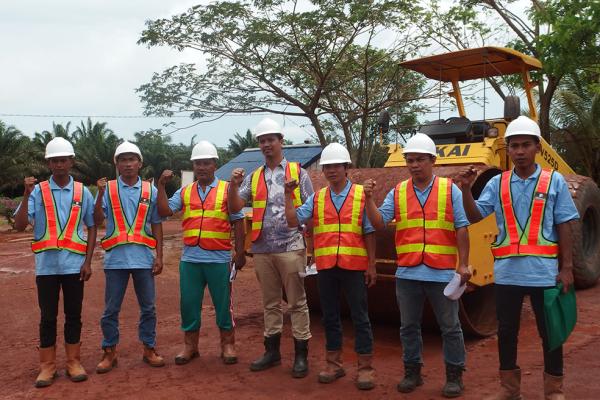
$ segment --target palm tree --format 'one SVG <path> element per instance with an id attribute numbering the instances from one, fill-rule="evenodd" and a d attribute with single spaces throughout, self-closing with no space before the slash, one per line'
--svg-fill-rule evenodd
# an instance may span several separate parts
<path id="1" fill-rule="evenodd" d="M 600 184 L 600 90 L 590 83 L 598 80 L 598 76 L 590 76 L 589 71 L 564 77 L 563 84 L 555 95 L 555 101 L 551 116 L 554 124 L 557 129 L 553 129 L 551 136 L 551 141 L 563 150 L 563 154 L 569 164 L 573 166 L 578 172 L 591 177 Z"/>
<path id="2" fill-rule="evenodd" d="M 4 122 L 0 121 L 0 191 L 6 190 L 12 188 L 21 184 L 25 175 L 31 173 L 31 169 L 29 163 L 30 157 L 30 142 L 29 138 L 23 135 L 18 129 L 13 126 L 7 126 Z"/>
<path id="3" fill-rule="evenodd" d="M 229 140 L 228 150 L 232 158 L 240 154 L 247 148 L 254 148 L 258 147 L 258 142 L 254 136 L 248 128 L 244 137 L 238 133 L 235 133 L 234 138 Z"/>
<path id="4" fill-rule="evenodd" d="M 81 125 L 74 131 L 72 136 L 76 155 L 75 162 L 74 175 L 85 184 L 94 185 L 98 179 L 102 177 L 113 178 L 116 176 L 113 158 L 115 149 L 122 141 L 114 133 L 111 129 L 107 128 L 107 123 L 103 122 L 97 122 L 93 123 L 89 117 L 85 124 L 82 120 Z"/>

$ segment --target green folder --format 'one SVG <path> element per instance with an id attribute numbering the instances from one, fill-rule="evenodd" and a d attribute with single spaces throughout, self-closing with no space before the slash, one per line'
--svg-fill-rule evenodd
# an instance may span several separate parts
<path id="1" fill-rule="evenodd" d="M 544 292 L 544 305 L 546 329 L 548 340 L 550 350 L 554 350 L 565 342 L 574 328 L 577 320 L 576 298 L 573 284 L 567 293 L 563 293 L 563 284 L 559 282 L 555 288 L 546 289 Z"/>

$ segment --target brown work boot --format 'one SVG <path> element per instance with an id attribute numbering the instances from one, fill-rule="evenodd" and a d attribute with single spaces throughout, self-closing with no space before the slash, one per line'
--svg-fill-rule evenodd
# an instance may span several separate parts
<path id="1" fill-rule="evenodd" d="M 199 336 L 199 331 L 198 330 L 194 331 L 188 331 L 184 332 L 184 347 L 183 351 L 176 355 L 175 360 L 175 364 L 179 365 L 183 365 L 188 363 L 193 359 L 199 356 L 198 346 Z"/>
<path id="2" fill-rule="evenodd" d="M 87 380 L 88 376 L 85 370 L 80 362 L 80 355 L 81 343 L 71 344 L 65 343 L 65 349 L 67 358 L 66 371 L 66 375 L 74 382 L 81 382 Z"/>
<path id="3" fill-rule="evenodd" d="M 499 370 L 500 380 L 500 390 L 494 395 L 485 399 L 487 400 L 521 400 L 522 398 L 520 393 L 521 369 L 515 369 L 513 370 Z"/>
<path id="4" fill-rule="evenodd" d="M 50 386 L 53 382 L 57 375 L 55 358 L 56 354 L 56 346 L 50 346 L 52 347 L 40 348 L 39 347 L 40 366 L 40 372 L 36 379 L 35 383 L 35 387 L 40 388 Z"/>
<path id="5" fill-rule="evenodd" d="M 235 349 L 235 335 L 233 327 L 231 330 L 220 330 L 221 346 L 221 357 L 225 365 L 226 364 L 237 364 L 237 357 Z"/>
<path id="6" fill-rule="evenodd" d="M 117 366 L 118 362 L 117 354 L 116 350 L 116 346 L 112 346 L 103 348 L 103 356 L 101 362 L 97 365 L 96 369 L 96 373 L 101 374 L 109 372 L 115 367 Z"/>
<path id="7" fill-rule="evenodd" d="M 149 347 L 145 345 L 144 346 L 143 357 L 143 361 L 153 367 L 163 367 L 165 364 L 164 360 L 155 350 L 155 348 Z"/>
<path id="8" fill-rule="evenodd" d="M 565 398 L 563 390 L 563 376 L 554 376 L 544 372 L 544 400 L 564 400 Z"/>
<path id="9" fill-rule="evenodd" d="M 374 380 L 375 371 L 372 365 L 372 354 L 358 354 L 358 373 L 356 381 L 356 385 L 358 389 L 363 390 L 369 390 L 373 389 L 375 385 Z"/>
<path id="10" fill-rule="evenodd" d="M 331 383 L 340 378 L 345 376 L 345 372 L 341 358 L 342 352 L 343 351 L 339 350 L 334 351 L 326 351 L 326 366 L 325 370 L 320 372 L 318 376 L 318 381 L 321 383 Z"/>

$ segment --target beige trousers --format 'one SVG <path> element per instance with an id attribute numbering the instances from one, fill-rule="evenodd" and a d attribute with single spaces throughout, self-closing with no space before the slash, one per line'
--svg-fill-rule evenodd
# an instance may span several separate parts
<path id="1" fill-rule="evenodd" d="M 303 279 L 297 273 L 304 270 L 306 263 L 306 253 L 305 249 L 280 253 L 270 253 L 254 254 L 254 262 L 255 272 L 262 291 L 264 314 L 264 335 L 269 336 L 280 333 L 283 327 L 282 294 L 282 287 L 285 291 L 292 325 L 293 338 L 304 340 L 311 338 L 310 327 L 310 321 Z"/>

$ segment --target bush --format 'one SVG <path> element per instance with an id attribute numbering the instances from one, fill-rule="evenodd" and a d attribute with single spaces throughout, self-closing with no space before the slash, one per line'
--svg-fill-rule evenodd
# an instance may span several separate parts
<path id="1" fill-rule="evenodd" d="M 0 216 L 3 216 L 14 229 L 14 214 L 22 199 L 22 197 L 14 198 L 14 199 L 2 197 L 0 200 Z"/>

